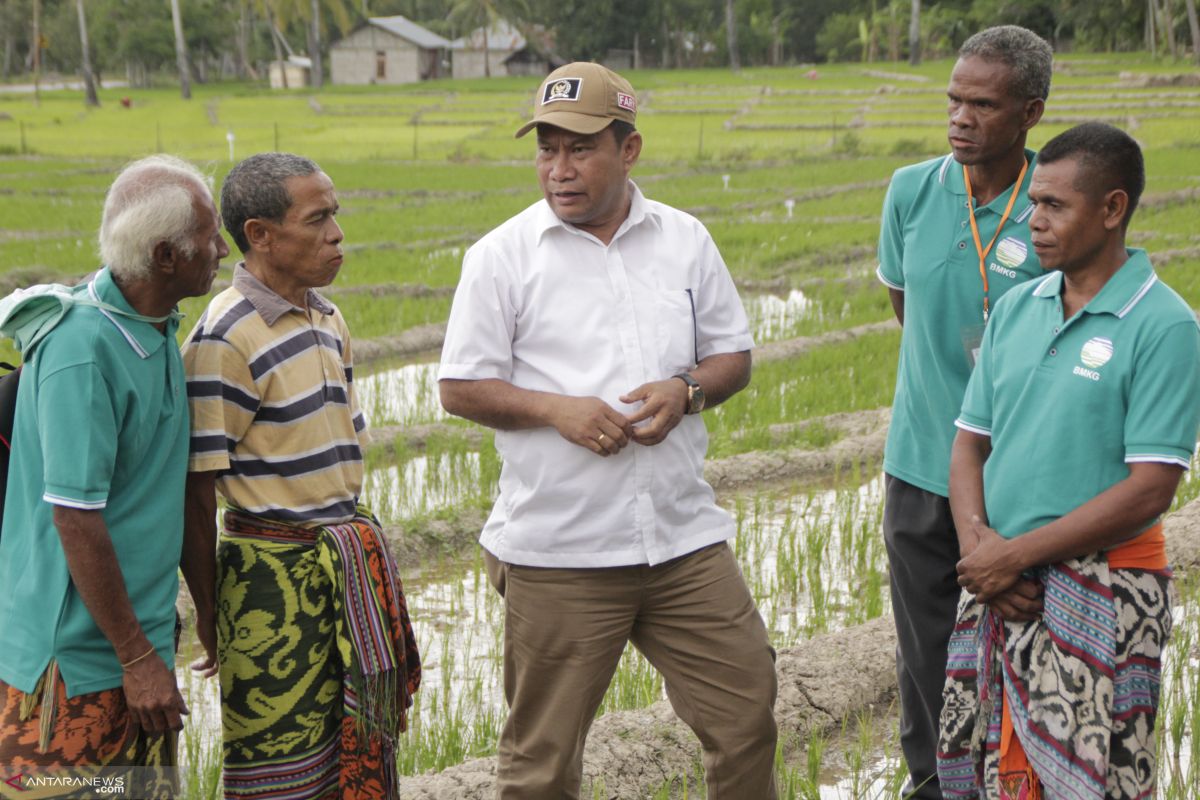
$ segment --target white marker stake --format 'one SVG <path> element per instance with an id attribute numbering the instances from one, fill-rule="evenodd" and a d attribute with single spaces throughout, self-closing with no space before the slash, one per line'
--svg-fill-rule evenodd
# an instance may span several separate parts
<path id="1" fill-rule="evenodd" d="M 725 190 L 728 190 L 730 182 L 731 176 L 728 174 L 722 174 L 722 178 Z"/>
<path id="2" fill-rule="evenodd" d="M 229 161 L 234 162 L 234 148 L 235 136 L 232 130 L 229 130 L 226 135 L 227 143 L 228 141 L 229 157 Z"/>
<path id="3" fill-rule="evenodd" d="M 792 218 L 795 204 L 795 199 L 789 198 L 784 201 L 786 212 L 788 218 Z"/>

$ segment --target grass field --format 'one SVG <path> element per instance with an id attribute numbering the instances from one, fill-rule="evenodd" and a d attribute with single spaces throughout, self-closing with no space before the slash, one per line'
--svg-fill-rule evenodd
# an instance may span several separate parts
<path id="1" fill-rule="evenodd" d="M 77 277 L 97 267 L 94 238 L 105 189 L 122 162 L 160 149 L 196 160 L 220 181 L 232 165 L 227 134 L 233 133 L 234 159 L 276 147 L 315 157 L 338 186 L 349 257 L 332 291 L 358 340 L 386 336 L 447 317 L 463 250 L 480 235 L 538 199 L 531 140 L 511 137 L 530 109 L 531 80 L 506 78 L 489 81 L 439 82 L 395 89 L 355 88 L 270 93 L 241 85 L 201 85 L 187 104 L 171 89 L 101 91 L 102 108 L 86 111 L 78 93 L 45 93 L 37 108 L 29 96 L 0 93 L 0 287 Z M 944 93 L 950 62 L 881 66 L 884 77 L 851 67 L 632 73 L 646 145 L 634 176 L 648 196 L 689 211 L 708 225 L 742 290 L 759 343 L 827 333 L 889 318 L 891 306 L 873 275 L 879 209 L 889 176 L 899 166 L 944 153 Z M 779 647 L 888 612 L 886 566 L 878 532 L 879 489 L 875 471 L 836 477 L 830 487 L 782 487 L 723 498 L 739 522 L 737 553 Z M 1139 85 L 1121 73 L 1167 76 L 1190 68 L 1129 56 L 1061 58 L 1045 119 L 1032 133 L 1033 148 L 1077 121 L 1099 117 L 1126 128 L 1143 143 L 1148 171 L 1147 194 L 1130 230 L 1134 243 L 1160 255 L 1159 275 L 1195 307 L 1200 306 L 1200 100 L 1195 88 Z M 427 565 L 408 584 L 429 675 L 401 760 L 406 774 L 436 769 L 492 751 L 503 712 L 497 651 L 499 607 L 472 552 Z M 892 396 L 898 333 L 885 331 L 811 350 L 801 357 L 758 365 L 751 388 L 705 416 L 711 433 L 710 458 L 786 446 L 824 447 L 840 435 L 817 426 L 780 437 L 770 426 L 888 405 Z M 451 430 L 422 450 L 372 462 L 367 494 L 389 521 L 452 515 L 462 507 L 489 504 L 499 469 L 488 436 L 478 445 Z M 786 797 L 877 797 L 897 781 L 893 720 L 851 721 L 837 740 L 791 743 L 800 761 L 780 760 L 780 776 Z M 1191 582 L 1165 708 L 1169 728 L 1160 795 L 1191 799 L 1200 763 L 1194 658 L 1197 586 Z M 435 371 L 427 363 L 397 364 L 376 375 L 367 409 L 373 425 L 446 422 L 436 404 Z M 604 708 L 642 707 L 662 696 L 656 674 L 628 653 Z M 192 796 L 210 796 L 220 777 L 200 737 L 191 737 Z M 831 778 L 820 755 L 837 746 L 846 769 Z M 197 319 L 204 300 L 184 303 L 190 320 Z M 213 725 L 212 706 L 201 703 L 197 718 Z M 1189 479 L 1182 496 L 1200 494 L 1200 482 Z M 400 292 L 420 284 L 432 292 Z"/>

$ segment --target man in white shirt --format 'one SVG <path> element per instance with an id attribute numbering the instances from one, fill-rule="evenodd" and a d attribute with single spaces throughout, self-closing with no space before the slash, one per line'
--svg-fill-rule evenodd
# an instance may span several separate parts
<path id="1" fill-rule="evenodd" d="M 775 798 L 775 660 L 764 625 L 727 544 L 736 527 L 701 476 L 708 437 L 699 412 L 732 396 L 749 382 L 753 341 L 731 277 L 704 225 L 685 213 L 645 198 L 628 177 L 640 154 L 643 139 L 635 129 L 636 98 L 630 83 L 600 65 L 575 62 L 548 75 L 535 97 L 535 117 L 516 136 L 537 128 L 537 171 L 544 198 L 485 236 L 467 252 L 449 323 L 439 376 L 442 403 L 449 412 L 496 429 L 495 443 L 503 461 L 499 497 L 481 536 L 490 578 L 505 600 L 505 693 L 511 710 L 499 743 L 499 798 L 578 798 L 584 740 L 627 642 L 631 641 L 663 675 L 672 706 L 702 741 L 709 798 Z"/>

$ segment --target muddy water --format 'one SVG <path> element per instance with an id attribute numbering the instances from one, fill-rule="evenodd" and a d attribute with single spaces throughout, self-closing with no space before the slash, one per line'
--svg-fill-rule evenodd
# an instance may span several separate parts
<path id="1" fill-rule="evenodd" d="M 857 534 L 850 528 L 858 517 L 875 520 L 881 492 L 878 478 L 861 486 L 843 490 L 822 490 L 784 498 L 761 497 L 729 505 L 740 526 L 736 548 L 743 572 L 780 647 L 798 640 L 814 629 L 808 618 L 819 613 L 821 630 L 835 629 L 856 620 L 853 597 L 860 582 L 855 572 L 864 567 L 875 573 L 883 564 L 855 565 Z M 423 683 L 409 736 L 435 742 L 449 735 L 485 737 L 487 746 L 504 711 L 501 670 L 501 635 L 502 603 L 486 579 L 477 550 L 459 559 L 426 568 L 422 574 L 406 576 L 406 591 L 424 661 Z M 219 739 L 219 707 L 216 680 L 200 681 L 181 670 L 181 681 L 192 697 L 193 713 L 189 725 L 194 744 L 180 752 L 188 761 L 204 760 Z M 391 466 L 372 471 L 369 483 L 380 495 L 407 496 L 399 486 L 428 486 L 429 471 L 442 472 L 443 464 L 415 466 Z M 440 503 L 454 505 L 454 481 L 449 481 L 441 494 L 426 494 L 425 511 Z M 471 465 L 477 466 L 477 454 L 467 453 L 458 462 L 464 477 L 461 486 L 469 486 Z M 404 506 L 395 510 L 406 512 L 418 506 Z"/>
<path id="2" fill-rule="evenodd" d="M 771 294 L 743 296 L 743 303 L 749 319 L 752 334 L 757 344 L 796 337 L 796 324 L 818 314 L 820 310 L 816 303 L 801 291 L 793 289 L 784 297 Z"/>
<path id="3" fill-rule="evenodd" d="M 421 424 L 443 420 L 447 417 L 438 400 L 437 379 L 437 362 L 402 364 L 357 377 L 356 385 L 359 400 L 370 425 Z M 744 302 L 755 342 L 761 343 L 794 337 L 797 323 L 821 312 L 819 307 L 800 290 L 792 290 L 784 297 L 769 294 L 746 296 Z"/>
<path id="4" fill-rule="evenodd" d="M 423 424 L 444 420 L 448 416 L 441 407 L 438 397 L 437 380 L 438 363 L 434 362 L 406 364 L 356 378 L 355 385 L 359 403 L 370 426 Z"/>

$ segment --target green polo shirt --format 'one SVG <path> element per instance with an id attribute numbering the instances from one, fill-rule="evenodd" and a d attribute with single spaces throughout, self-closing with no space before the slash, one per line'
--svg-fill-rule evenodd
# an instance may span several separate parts
<path id="1" fill-rule="evenodd" d="M 878 277 L 887 286 L 905 291 L 905 308 L 894 401 L 884 460 L 885 472 L 932 493 L 948 497 L 949 459 L 955 422 L 971 370 L 963 333 L 980 335 L 983 322 L 983 283 L 970 222 L 962 165 L 950 155 L 900 169 L 893 176 L 883 208 L 878 256 Z M 1028 218 L 1033 211 L 1026 195 L 1034 166 L 1035 152 L 1027 150 L 1028 168 L 1009 217 L 987 256 L 988 291 L 991 307 L 1013 286 L 1044 274 L 1029 242 Z M 1012 187 L 975 212 L 982 246 L 993 238 L 1012 192 Z"/>
<path id="2" fill-rule="evenodd" d="M 1200 422 L 1200 330 L 1194 313 L 1175 292 L 1158 280 L 1143 250 L 1129 250 L 1129 259 L 1092 300 L 1069 320 L 1063 320 L 1062 272 L 1054 272 L 1011 293 L 995 309 L 956 424 L 963 429 L 991 437 L 992 451 L 984 466 L 985 503 L 991 525 L 1005 537 L 1015 537 L 1061 517 L 1128 476 L 1127 463 L 1149 461 L 1189 466 Z"/>
<path id="3" fill-rule="evenodd" d="M 172 319 L 164 335 L 148 323 L 135 321 L 94 307 L 75 306 L 26 359 L 19 389 L 0 553 L 0 679 L 28 694 L 53 658 L 57 660 L 69 697 L 121 686 L 122 670 L 111 645 L 99 630 L 72 583 L 59 536 L 52 519 L 54 505 L 103 512 L 126 588 L 143 630 L 166 663 L 173 668 L 173 634 L 183 523 L 183 497 L 189 434 L 186 387 Z M 133 312 L 106 269 L 80 290 L 121 310 Z"/>

